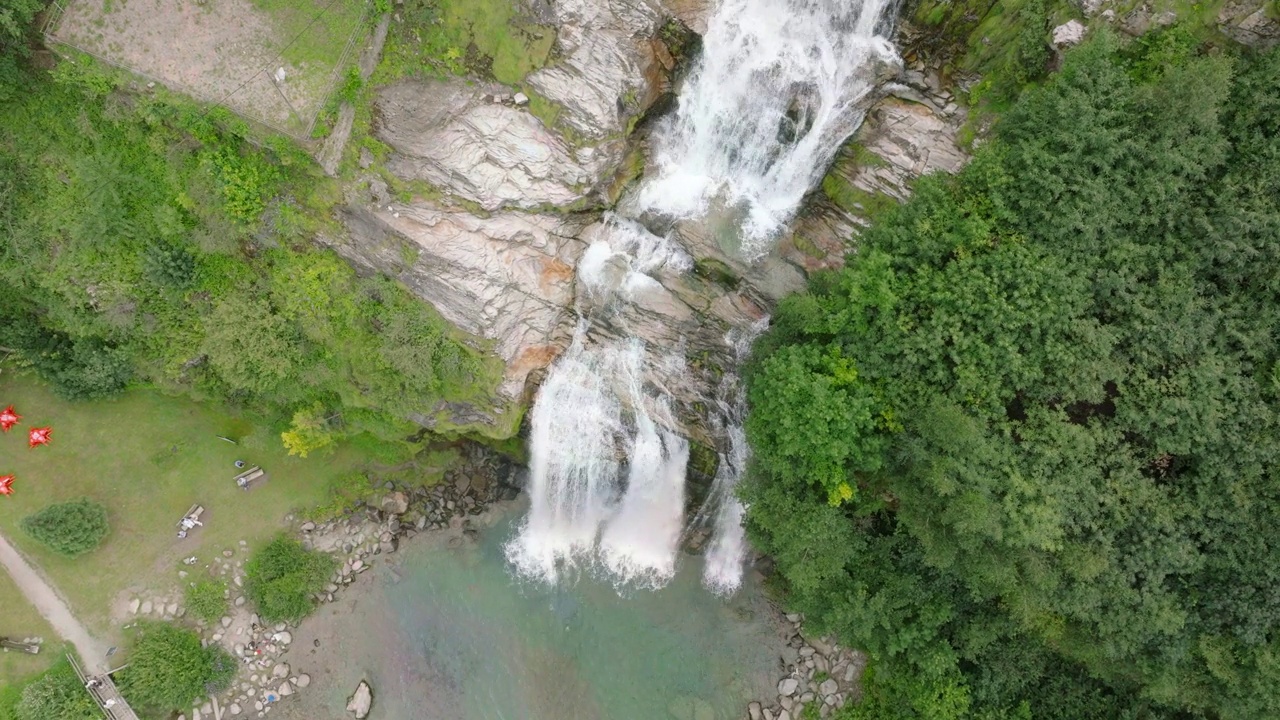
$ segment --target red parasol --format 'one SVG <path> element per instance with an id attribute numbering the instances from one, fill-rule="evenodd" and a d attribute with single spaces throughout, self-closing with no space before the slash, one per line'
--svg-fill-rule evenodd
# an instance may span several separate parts
<path id="1" fill-rule="evenodd" d="M 29 428 L 29 447 L 34 448 L 41 445 L 46 445 L 50 443 L 52 427 L 36 428 Z"/>
<path id="2" fill-rule="evenodd" d="M 16 414 L 12 405 L 10 405 L 4 410 L 0 412 L 0 430 L 7 432 L 22 419 L 20 415 Z"/>
<path id="3" fill-rule="evenodd" d="M 13 491 L 12 489 L 12 485 L 16 478 L 13 474 L 0 476 L 0 495 L 11 495 Z"/>

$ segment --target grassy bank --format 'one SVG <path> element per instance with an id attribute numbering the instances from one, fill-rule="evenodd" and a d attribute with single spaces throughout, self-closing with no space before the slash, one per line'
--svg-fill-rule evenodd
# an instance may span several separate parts
<path id="1" fill-rule="evenodd" d="M 24 425 L 0 437 L 0 468 L 18 477 L 13 496 L 4 499 L 0 530 L 48 574 L 82 620 L 103 636 L 111 634 L 111 611 L 126 589 L 166 589 L 172 585 L 180 559 L 193 554 L 204 559 L 245 539 L 252 548 L 280 531 L 286 514 L 325 502 L 332 482 L 363 464 L 358 449 L 342 445 L 332 454 L 303 459 L 287 456 L 272 428 L 191 401 L 150 391 L 134 391 L 112 399 L 78 402 L 63 401 L 41 384 L 7 370 L 0 374 L 0 402 L 13 403 L 28 423 L 52 426 L 54 440 L 50 446 L 29 450 L 25 442 Z M 51 503 L 88 496 L 108 508 L 111 530 L 100 549 L 72 560 L 52 553 L 20 531 L 21 518 Z M 237 458 L 268 470 L 269 479 L 246 493 L 233 484 Z M 204 526 L 179 541 L 174 525 L 193 502 L 205 505 Z M 237 446 L 220 439 L 218 435 L 239 440 Z"/>

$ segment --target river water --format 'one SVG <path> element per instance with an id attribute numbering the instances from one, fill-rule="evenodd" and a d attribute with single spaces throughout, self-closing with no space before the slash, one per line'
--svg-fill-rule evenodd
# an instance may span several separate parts
<path id="1" fill-rule="evenodd" d="M 675 573 L 664 588 L 619 595 L 611 582 L 589 575 L 563 579 L 555 586 L 518 580 L 509 570 L 503 548 L 516 513 L 509 510 L 473 539 L 455 532 L 419 537 L 390 559 L 401 564 L 395 568 L 381 564 L 298 628 L 289 661 L 294 670 L 322 679 L 280 708 L 287 718 L 332 718 L 360 679 L 368 679 L 375 690 L 375 720 L 734 720 L 742 716 L 747 699 L 768 696 L 777 678 L 781 639 L 775 631 L 775 615 L 751 579 L 728 601 L 706 592 L 700 583 L 701 559 L 682 555 Z"/>

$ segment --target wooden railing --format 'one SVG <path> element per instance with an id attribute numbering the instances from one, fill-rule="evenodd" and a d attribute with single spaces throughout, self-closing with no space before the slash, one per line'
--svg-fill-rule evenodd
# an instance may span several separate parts
<path id="1" fill-rule="evenodd" d="M 110 673 L 91 676 L 86 675 L 73 654 L 68 653 L 67 657 L 81 682 L 107 718 L 111 720 L 139 720 L 137 715 L 128 704 L 116 687 Z"/>

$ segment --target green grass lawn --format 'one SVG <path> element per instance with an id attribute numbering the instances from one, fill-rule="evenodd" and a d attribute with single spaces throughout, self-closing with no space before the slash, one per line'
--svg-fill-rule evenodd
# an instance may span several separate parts
<path id="1" fill-rule="evenodd" d="M 40 654 L 34 655 L 13 651 L 0 651 L 0 687 L 17 684 L 47 669 L 60 655 L 63 644 L 36 610 L 25 598 L 6 573 L 0 573 L 0 608 L 4 609 L 0 616 L 0 636 L 9 637 L 19 640 L 26 637 L 41 637 L 45 641 Z"/>
<path id="2" fill-rule="evenodd" d="M 358 26 L 366 8 L 366 2 L 353 0 L 253 0 L 254 6 L 270 15 L 277 30 L 285 59 L 294 65 L 321 69 L 325 72 L 331 71 Z"/>
<path id="3" fill-rule="evenodd" d="M 163 592 L 177 586 L 178 560 L 193 553 L 203 561 L 245 539 L 252 547 L 280 531 L 289 512 L 322 502 L 332 479 L 361 465 L 361 455 L 348 447 L 329 455 L 303 459 L 287 457 L 278 436 L 268 429 L 197 403 L 148 391 L 134 391 L 112 400 L 73 403 L 59 399 L 34 379 L 6 369 L 0 373 L 0 408 L 12 403 L 24 417 L 21 425 L 0 438 L 0 474 L 17 474 L 13 496 L 0 498 L 0 529 L 57 584 L 83 622 L 106 638 L 117 638 L 111 626 L 111 607 L 123 590 L 133 588 Z M 48 504 L 85 496 L 107 505 L 111 529 L 102 547 L 75 560 L 53 554 L 20 531 L 20 519 Z M 233 483 L 235 459 L 263 466 L 270 478 L 247 493 Z M 205 505 L 204 524 L 184 540 L 177 539 L 175 524 L 193 502 Z M 52 425 L 52 445 L 28 450 L 26 427 Z M 237 446 L 218 439 L 218 435 L 241 439 Z"/>

